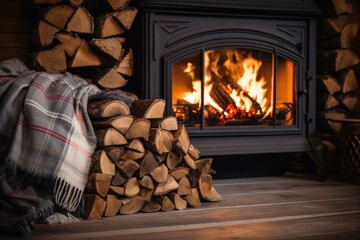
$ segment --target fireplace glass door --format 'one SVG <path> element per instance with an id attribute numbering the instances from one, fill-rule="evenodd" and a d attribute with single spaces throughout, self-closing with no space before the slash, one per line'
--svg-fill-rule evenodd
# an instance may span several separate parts
<path id="1" fill-rule="evenodd" d="M 180 123 L 184 124 L 189 127 L 208 128 L 223 126 L 267 126 L 272 127 L 296 125 L 297 84 L 297 63 L 271 52 L 242 48 L 222 48 L 201 51 L 174 62 L 171 66 L 172 87 L 172 111 Z"/>

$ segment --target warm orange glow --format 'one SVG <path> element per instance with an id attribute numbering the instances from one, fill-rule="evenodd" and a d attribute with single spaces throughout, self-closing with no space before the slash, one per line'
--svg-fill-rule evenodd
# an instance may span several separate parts
<path id="1" fill-rule="evenodd" d="M 204 73 L 204 105 L 210 105 L 226 117 L 230 119 L 238 109 L 255 115 L 259 117 L 264 118 L 272 112 L 272 99 L 267 99 L 267 93 L 268 89 L 266 87 L 267 81 L 272 81 L 263 77 L 259 77 L 259 71 L 262 65 L 262 61 L 254 58 L 250 53 L 244 57 L 239 51 L 232 49 L 227 49 L 221 51 L 211 50 L 205 52 Z M 195 79 L 194 75 L 195 66 L 189 61 L 184 71 L 192 80 L 192 85 L 193 91 L 184 93 L 183 99 L 192 104 L 201 104 L 201 80 Z M 213 88 L 216 84 L 217 91 L 224 92 L 231 98 L 231 101 L 226 103 L 226 105 L 222 104 Z M 228 77 L 227 82 L 223 81 L 225 77 Z M 230 106 L 232 102 L 237 106 Z"/>

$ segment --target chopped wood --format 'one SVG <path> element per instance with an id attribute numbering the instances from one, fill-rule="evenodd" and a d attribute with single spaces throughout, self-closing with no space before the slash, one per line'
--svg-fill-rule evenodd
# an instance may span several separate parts
<path id="1" fill-rule="evenodd" d="M 101 217 L 103 214 L 105 210 L 106 206 L 106 201 L 99 196 L 95 194 L 85 194 L 84 197 L 85 206 L 84 207 L 84 212 L 82 217 L 85 219 L 89 220 L 93 220 Z"/>
<path id="2" fill-rule="evenodd" d="M 162 155 L 154 153 L 154 156 L 156 160 L 160 163 L 166 160 L 167 154 L 168 153 L 160 154 Z"/>
<path id="3" fill-rule="evenodd" d="M 76 9 L 75 9 L 69 5 L 65 4 L 60 4 L 62 5 L 57 5 L 51 8 L 44 14 L 43 19 L 49 23 L 55 26 L 59 29 L 63 30 L 68 22 L 69 20 L 75 12 Z"/>
<path id="4" fill-rule="evenodd" d="M 186 200 L 181 198 L 177 193 L 176 193 L 173 192 L 168 194 L 169 199 L 174 203 L 175 207 L 175 209 L 179 210 L 183 210 L 187 208 L 187 202 Z"/>
<path id="5" fill-rule="evenodd" d="M 127 149 L 125 153 L 122 155 L 122 159 L 126 159 L 125 160 L 129 159 L 138 160 L 144 157 L 145 155 L 145 150 L 143 142 L 139 139 L 132 139 L 128 145 L 127 144 Z"/>
<path id="6" fill-rule="evenodd" d="M 116 11 L 124 8 L 129 4 L 131 0 L 108 0 L 104 1 L 101 1 L 105 3 L 110 7 L 111 7 L 111 10 Z"/>
<path id="7" fill-rule="evenodd" d="M 110 194 L 115 194 L 117 196 L 124 196 L 125 194 L 125 187 L 123 186 L 117 186 L 111 185 L 109 191 Z"/>
<path id="8" fill-rule="evenodd" d="M 115 175 L 112 179 L 111 184 L 113 186 L 121 186 L 125 183 L 126 179 L 121 175 L 119 171 L 115 170 Z"/>
<path id="9" fill-rule="evenodd" d="M 106 207 L 104 212 L 104 216 L 107 217 L 111 217 L 117 215 L 121 207 L 122 203 L 117 197 L 118 196 L 112 195 L 107 195 L 106 198 Z"/>
<path id="10" fill-rule="evenodd" d="M 187 176 L 190 182 L 191 187 L 193 188 L 198 186 L 199 180 L 201 174 L 202 173 L 197 170 L 191 169 L 190 168 L 189 174 Z"/>
<path id="11" fill-rule="evenodd" d="M 358 42 L 360 41 L 360 23 L 349 23 L 344 26 L 340 34 L 340 36 L 335 36 L 322 42 L 322 44 L 320 45 L 322 49 L 346 49 L 359 50 Z"/>
<path id="12" fill-rule="evenodd" d="M 327 110 L 323 113 L 327 121 L 327 123 L 335 136 L 340 137 L 342 134 L 342 124 L 338 122 L 332 121 L 328 120 L 331 119 L 339 120 L 344 119 L 347 117 L 344 111 L 343 111 L 338 108 L 333 108 Z"/>
<path id="13" fill-rule="evenodd" d="M 172 170 L 173 169 L 182 162 L 182 158 L 179 157 L 175 154 L 173 152 L 169 152 L 167 156 L 166 162 L 166 166 L 167 166 L 169 170 Z"/>
<path id="14" fill-rule="evenodd" d="M 133 50 L 131 49 L 126 49 L 122 59 L 120 61 L 114 68 L 118 73 L 131 77 L 133 74 Z"/>
<path id="15" fill-rule="evenodd" d="M 196 161 L 195 162 L 196 168 L 200 173 L 209 174 L 213 174 L 217 173 L 211 168 L 213 162 L 213 158 L 203 158 L 205 159 L 200 159 Z"/>
<path id="16" fill-rule="evenodd" d="M 187 166 L 188 166 L 193 169 L 196 169 L 196 166 L 194 161 L 189 155 L 185 155 L 184 157 L 183 155 L 183 159 Z"/>
<path id="17" fill-rule="evenodd" d="M 118 168 L 120 172 L 124 174 L 124 176 L 128 177 L 129 178 L 133 177 L 136 171 L 140 168 L 139 164 L 135 161 L 131 159 L 128 160 L 122 161 L 118 161 L 121 162 L 121 163 L 117 165 Z"/>
<path id="18" fill-rule="evenodd" d="M 184 147 L 183 147 L 181 142 L 179 140 L 175 140 L 173 146 L 172 152 L 177 155 L 177 156 L 182 158 L 183 156 L 187 155 L 187 152 L 186 152 Z"/>
<path id="19" fill-rule="evenodd" d="M 113 68 L 105 68 L 102 72 L 95 77 L 92 78 L 94 81 L 100 88 L 105 89 L 116 89 L 124 87 L 128 82 L 128 80 L 127 80 Z"/>
<path id="20" fill-rule="evenodd" d="M 157 167 L 159 166 L 159 164 L 157 160 L 155 158 L 152 152 L 150 151 L 146 151 L 145 155 L 141 161 L 140 169 L 139 174 L 140 178 L 146 177 L 145 175 L 149 174 L 151 172 Z"/>
<path id="21" fill-rule="evenodd" d="M 93 154 L 91 167 L 90 169 L 91 172 L 95 172 L 102 173 L 110 175 L 115 176 L 115 166 L 114 162 L 110 159 L 104 150 L 98 150 Z"/>
<path id="22" fill-rule="evenodd" d="M 107 154 L 109 157 L 114 163 L 118 161 L 124 153 L 125 151 L 123 147 L 115 146 L 112 146 L 104 148 L 104 150 Z"/>
<path id="23" fill-rule="evenodd" d="M 107 129 L 103 129 L 95 130 L 95 134 L 97 139 L 97 145 L 101 147 L 114 146 L 114 145 L 123 146 L 127 144 L 127 141 L 123 135 L 118 131 L 114 128 L 109 128 Z"/>
<path id="24" fill-rule="evenodd" d="M 85 0 L 68 0 L 68 1 L 70 4 L 71 5 L 76 7 L 81 5 Z"/>
<path id="25" fill-rule="evenodd" d="M 35 60 L 34 58 L 35 64 L 33 64 L 37 67 L 39 67 L 49 73 L 63 73 L 67 70 L 65 52 L 62 46 L 63 45 L 57 45 L 52 49 L 48 50 L 40 51 L 35 54 Z"/>
<path id="26" fill-rule="evenodd" d="M 189 179 L 185 176 L 183 176 L 178 182 L 179 186 L 177 190 L 177 194 L 181 196 L 186 196 L 192 193 L 191 191 L 191 187 Z"/>
<path id="27" fill-rule="evenodd" d="M 168 176 L 168 171 L 167 167 L 163 164 L 161 164 L 153 170 L 150 174 L 153 179 L 158 183 L 160 183 L 165 182 Z"/>
<path id="28" fill-rule="evenodd" d="M 109 190 L 111 182 L 112 176 L 107 174 L 97 173 L 90 173 L 89 175 L 87 184 L 85 189 L 87 193 L 95 193 L 103 197 L 105 197 L 107 194 Z"/>
<path id="29" fill-rule="evenodd" d="M 145 201 L 142 197 L 138 196 L 136 196 L 131 198 L 127 198 L 121 199 L 121 200 L 123 204 L 121 208 L 120 209 L 120 214 L 133 214 L 140 211 L 145 202 Z"/>
<path id="30" fill-rule="evenodd" d="M 191 190 L 191 194 L 187 195 L 186 198 L 187 201 L 190 206 L 194 208 L 198 208 L 201 207 L 202 204 L 201 203 L 198 191 L 196 188 L 192 188 Z"/>
<path id="31" fill-rule="evenodd" d="M 129 30 L 131 27 L 136 16 L 138 12 L 138 9 L 134 7 L 126 7 L 125 9 L 118 11 L 117 10 L 114 14 L 114 17 L 118 20 L 121 25 L 125 30 Z"/>
<path id="32" fill-rule="evenodd" d="M 126 135 L 126 133 L 134 119 L 133 116 L 129 115 L 121 115 L 117 116 L 108 118 L 104 118 L 92 119 L 92 123 L 93 127 L 98 129 L 101 128 L 107 128 L 112 127 L 116 129 L 124 135 Z"/>
<path id="33" fill-rule="evenodd" d="M 139 194 L 140 190 L 140 188 L 136 177 L 132 177 L 127 180 L 124 185 L 125 190 L 124 195 L 128 197 L 134 197 Z"/>
<path id="34" fill-rule="evenodd" d="M 125 136 L 127 138 L 125 139 L 130 139 L 141 138 L 148 142 L 149 138 L 149 135 L 151 122 L 147 119 L 142 118 L 138 118 L 133 121 L 132 122 Z"/>
<path id="35" fill-rule="evenodd" d="M 174 178 L 169 174 L 164 182 L 160 182 L 155 188 L 154 195 L 162 195 L 168 193 L 177 189 L 178 189 L 179 185 Z"/>
<path id="36" fill-rule="evenodd" d="M 319 42 L 320 40 L 323 44 L 325 39 L 327 42 L 327 40 L 332 37 L 337 36 L 339 35 L 344 27 L 349 21 L 349 16 L 347 15 L 337 15 L 339 16 L 329 18 L 325 18 L 319 19 L 319 25 L 323 26 L 319 29 Z M 320 47 L 322 47 L 322 44 L 319 44 Z"/>
<path id="37" fill-rule="evenodd" d="M 133 102 L 131 108 L 131 113 L 135 116 L 139 118 L 151 119 L 154 118 L 162 118 L 164 113 L 165 107 L 165 100 L 161 99 L 141 99 Z"/>
<path id="38" fill-rule="evenodd" d="M 160 195 L 155 198 L 157 202 L 159 202 L 161 205 L 161 210 L 165 212 L 172 211 L 175 209 L 175 205 L 174 204 L 168 196 L 164 195 Z"/>
<path id="39" fill-rule="evenodd" d="M 126 31 L 120 24 L 118 20 L 114 17 L 112 13 L 111 13 L 101 16 L 97 19 L 97 23 L 96 25 L 97 27 L 96 32 L 96 36 L 100 38 L 104 38 L 116 36 L 121 34 L 125 32 Z"/>
<path id="40" fill-rule="evenodd" d="M 124 38 L 114 37 L 113 38 L 97 39 L 91 39 L 90 44 L 107 56 L 111 57 L 112 58 L 117 61 L 119 61 L 122 57 L 124 53 L 123 44 L 125 40 Z"/>
<path id="41" fill-rule="evenodd" d="M 359 89 L 360 77 L 360 66 L 359 68 L 351 69 L 346 69 L 337 73 L 336 76 L 342 86 L 342 91 L 340 91 L 344 94 L 350 92 L 352 92 L 358 89 Z M 357 71 L 358 75 L 357 77 L 355 71 Z"/>
<path id="42" fill-rule="evenodd" d="M 151 213 L 160 211 L 162 206 L 161 205 L 161 204 L 154 200 L 153 200 L 146 202 L 143 206 L 141 210 L 142 211 L 146 213 Z"/>
<path id="43" fill-rule="evenodd" d="M 91 49 L 90 45 L 83 39 L 76 52 L 71 59 L 67 65 L 71 68 L 84 67 L 91 66 L 99 66 L 103 65 L 103 59 Z"/>
<path id="44" fill-rule="evenodd" d="M 349 49 L 336 49 L 338 50 L 321 51 L 319 52 L 318 57 L 319 69 L 320 69 L 324 72 L 336 72 L 341 70 L 355 65 L 359 63 L 360 62 L 359 58 L 355 52 Z"/>
<path id="45" fill-rule="evenodd" d="M 210 174 L 201 174 L 199 178 L 198 186 L 198 190 L 201 198 L 203 200 L 209 199 L 208 198 L 211 194 L 211 190 L 213 186 L 212 182 L 212 178 Z"/>
<path id="46" fill-rule="evenodd" d="M 187 153 L 193 160 L 198 160 L 200 157 L 200 152 L 196 147 L 191 144 L 190 143 Z"/>
<path id="47" fill-rule="evenodd" d="M 185 126 L 182 124 L 180 124 L 178 130 L 172 133 L 173 135 L 174 140 L 178 141 L 181 145 L 186 153 L 188 152 L 190 144 L 190 140 Z"/>
<path id="48" fill-rule="evenodd" d="M 83 7 L 78 7 L 75 12 L 71 17 L 66 26 L 65 30 L 68 32 L 73 32 L 83 34 L 92 34 L 94 30 L 94 20 L 90 13 Z"/>
<path id="49" fill-rule="evenodd" d="M 43 20 L 40 20 L 37 24 L 35 28 L 34 35 L 34 43 L 37 47 L 41 49 L 42 48 L 47 47 L 53 43 L 55 36 L 60 30 L 60 29 L 50 24 Z M 64 64 L 63 61 L 62 64 Z"/>
<path id="50" fill-rule="evenodd" d="M 176 131 L 178 128 L 178 121 L 176 117 L 172 116 L 168 116 L 163 118 L 157 119 L 151 119 L 151 127 L 154 128 L 160 128 L 164 130 L 171 131 Z"/>
<path id="51" fill-rule="evenodd" d="M 338 99 L 331 95 L 324 93 L 318 92 L 316 96 L 316 100 L 317 108 L 320 110 L 329 109 L 335 107 L 339 105 L 339 103 Z"/>
<path id="52" fill-rule="evenodd" d="M 156 128 L 152 128 L 150 129 L 149 142 L 149 148 L 154 152 L 157 154 L 161 155 L 165 153 L 167 153 L 171 151 L 173 146 L 173 137 L 171 133 L 165 130 L 160 129 Z"/>
<path id="53" fill-rule="evenodd" d="M 146 188 L 149 189 L 154 189 L 154 185 L 152 180 L 150 176 L 146 175 L 142 177 L 138 182 L 140 187 Z"/>
<path id="54" fill-rule="evenodd" d="M 223 198 L 222 197 L 217 191 L 214 187 L 213 185 L 210 192 L 210 193 L 205 200 L 210 202 L 214 202 L 221 201 Z"/>
<path id="55" fill-rule="evenodd" d="M 140 188 L 140 191 L 139 196 L 141 196 L 144 200 L 148 202 L 149 200 L 150 202 L 153 196 L 154 190 L 155 189 L 142 188 L 144 187 Z"/>
<path id="56" fill-rule="evenodd" d="M 68 57 L 72 57 L 73 56 L 80 45 L 81 44 L 81 40 L 79 37 L 72 35 L 74 34 L 60 32 L 58 33 L 56 33 L 55 37 L 62 45 Z"/>
<path id="57" fill-rule="evenodd" d="M 336 93 L 341 91 L 342 87 L 338 80 L 330 75 L 324 75 L 326 76 L 322 76 L 317 79 L 317 89 L 326 91 L 327 92 L 331 95 L 333 96 Z"/>
<path id="58" fill-rule="evenodd" d="M 90 102 L 88 105 L 88 113 L 91 118 L 104 118 L 117 116 L 122 115 L 129 115 L 130 113 L 129 107 L 122 101 L 121 100 L 113 99 L 105 99 L 103 100 L 99 100 Z"/>
<path id="59" fill-rule="evenodd" d="M 359 110 L 360 108 L 360 97 L 358 92 L 350 92 L 342 95 L 338 98 L 341 103 L 351 112 L 355 112 L 355 110 Z"/>
<path id="60" fill-rule="evenodd" d="M 169 172 L 169 174 L 173 176 L 176 179 L 174 180 L 178 180 L 185 176 L 189 173 L 189 168 L 180 166 L 178 167 L 177 167 Z"/>

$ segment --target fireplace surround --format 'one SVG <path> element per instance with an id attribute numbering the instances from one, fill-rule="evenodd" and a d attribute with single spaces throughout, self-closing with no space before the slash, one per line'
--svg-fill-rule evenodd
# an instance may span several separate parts
<path id="1" fill-rule="evenodd" d="M 315 137 L 315 103 L 316 19 L 320 13 L 313 0 L 225 0 L 221 1 L 211 0 L 175 0 L 171 1 L 159 0 L 138 0 L 137 5 L 139 12 L 134 33 L 136 41 L 135 48 L 135 76 L 131 85 L 141 98 L 163 98 L 167 101 L 166 114 L 177 116 L 180 123 L 186 124 L 192 143 L 206 156 L 271 153 L 307 152 L 315 162 L 321 179 L 325 179 L 321 145 Z M 251 79 L 255 85 L 262 86 L 263 98 L 253 94 L 242 82 Z M 182 98 L 189 93 L 195 93 L 197 101 L 193 102 L 187 98 Z M 251 60 L 249 70 L 244 66 Z M 231 69 L 239 69 L 238 73 L 233 73 Z M 250 70 L 250 77 L 246 76 Z M 227 66 L 230 61 L 232 66 Z M 255 66 L 256 61 L 260 66 Z"/>

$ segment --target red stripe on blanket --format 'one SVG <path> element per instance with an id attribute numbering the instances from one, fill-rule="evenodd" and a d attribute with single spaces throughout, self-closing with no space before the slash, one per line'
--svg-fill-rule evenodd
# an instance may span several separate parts
<path id="1" fill-rule="evenodd" d="M 76 143 L 61 135 L 49 129 L 43 127 L 30 124 L 29 124 L 22 120 L 18 120 L 18 124 L 22 125 L 22 126 L 35 131 L 41 132 L 48 135 L 52 136 L 68 144 L 78 150 L 85 155 L 85 156 L 90 157 L 92 156 L 92 152 L 89 152 L 84 149 Z"/>
<path id="2" fill-rule="evenodd" d="M 34 82 L 31 84 L 36 87 L 43 93 L 46 98 L 51 99 L 59 99 L 65 101 L 69 103 L 72 103 L 72 101 L 68 98 L 64 96 L 60 95 L 51 96 L 46 93 L 43 86 L 41 84 Z"/>
<path id="3" fill-rule="evenodd" d="M 0 83 L 5 83 L 9 81 L 10 80 L 0 76 Z"/>

